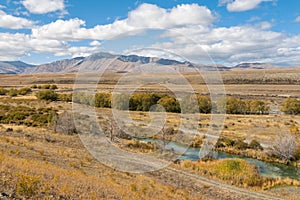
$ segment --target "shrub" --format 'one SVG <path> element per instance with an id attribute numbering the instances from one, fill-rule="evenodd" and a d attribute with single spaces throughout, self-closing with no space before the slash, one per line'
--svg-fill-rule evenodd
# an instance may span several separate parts
<path id="1" fill-rule="evenodd" d="M 32 92 L 33 91 L 29 88 L 26 87 L 24 88 L 19 89 L 18 94 L 21 95 L 26 95 Z"/>
<path id="2" fill-rule="evenodd" d="M 57 85 L 51 85 L 49 89 L 54 90 L 58 89 Z"/>
<path id="3" fill-rule="evenodd" d="M 12 97 L 14 97 L 18 95 L 18 90 L 16 89 L 11 89 L 8 91 L 8 95 Z"/>
<path id="4" fill-rule="evenodd" d="M 58 94 L 58 100 L 66 102 L 72 102 L 72 94 Z"/>
<path id="5" fill-rule="evenodd" d="M 39 87 L 35 84 L 30 87 L 33 89 L 37 89 Z"/>
<path id="6" fill-rule="evenodd" d="M 14 112 L 9 112 L 6 117 L 6 119 L 10 120 L 19 121 L 17 120 L 22 120 L 27 119 L 25 118 L 29 115 L 27 113 L 20 111 L 12 111 Z"/>
<path id="7" fill-rule="evenodd" d="M 41 100 L 54 101 L 56 101 L 58 98 L 57 92 L 56 94 L 54 91 L 50 90 L 42 90 L 44 91 L 39 91 L 36 95 L 37 98 Z"/>
<path id="8" fill-rule="evenodd" d="M 228 138 L 224 137 L 220 137 L 217 142 L 216 145 L 217 148 L 227 147 L 231 147 L 235 146 L 236 142 L 235 140 L 232 140 Z"/>
<path id="9" fill-rule="evenodd" d="M 300 114 L 300 101 L 294 98 L 287 98 L 282 104 L 281 111 L 282 111 L 287 114 Z"/>
<path id="10" fill-rule="evenodd" d="M 19 195 L 27 197 L 31 197 L 38 193 L 40 182 L 40 178 L 38 177 L 26 175 L 19 175 L 19 179 L 17 183 L 16 189 L 16 193 Z"/>
<path id="11" fill-rule="evenodd" d="M 248 144 L 245 142 L 241 140 L 239 140 L 234 144 L 234 148 L 235 147 L 240 150 L 244 150 L 248 148 Z"/>
<path id="12" fill-rule="evenodd" d="M 249 145 L 249 148 L 259 150 L 263 150 L 263 148 L 260 143 L 256 140 L 252 140 Z"/>
<path id="13" fill-rule="evenodd" d="M 0 87 L 0 95 L 6 95 L 8 92 L 8 90 L 2 87 Z"/>

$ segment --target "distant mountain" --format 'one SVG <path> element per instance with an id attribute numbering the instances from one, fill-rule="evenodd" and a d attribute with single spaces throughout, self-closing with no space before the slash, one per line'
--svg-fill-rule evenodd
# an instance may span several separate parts
<path id="1" fill-rule="evenodd" d="M 271 64 L 259 63 L 242 63 L 232 67 L 228 67 L 221 65 L 210 65 L 196 64 L 188 62 L 183 62 L 175 60 L 163 58 L 139 56 L 137 55 L 116 55 L 104 52 L 100 52 L 87 57 L 77 57 L 77 58 L 61 60 L 50 63 L 34 66 L 35 65 L 30 65 L 20 61 L 14 61 L 16 62 L 8 61 L 0 62 L 0 73 L 11 74 L 22 73 L 26 74 L 49 73 L 77 73 L 78 71 L 91 72 L 103 72 L 124 73 L 128 72 L 135 73 L 150 73 L 173 72 L 185 72 L 208 71 L 213 71 L 220 70 L 218 71 L 239 70 L 252 70 L 269 69 L 280 68 Z"/>
<path id="2" fill-rule="evenodd" d="M 231 68 L 234 69 L 271 69 L 278 68 L 278 66 L 275 66 L 271 64 L 261 63 L 242 63 L 237 65 Z"/>
<path id="3" fill-rule="evenodd" d="M 68 59 L 54 62 L 37 66 L 33 68 L 26 69 L 23 73 L 75 73 L 81 70 L 88 72 L 101 71 L 117 73 L 124 73 L 128 72 L 137 73 L 143 73 L 152 72 L 156 73 L 165 72 L 194 72 L 200 70 L 211 71 L 216 70 L 216 66 L 220 70 L 228 70 L 228 68 L 224 66 L 220 65 L 199 65 L 188 62 L 181 62 L 176 60 L 161 58 L 140 56 L 136 55 L 116 55 L 108 53 L 103 52 L 97 53 L 87 57 L 81 57 L 72 59 Z"/>
<path id="4" fill-rule="evenodd" d="M 72 67 L 81 63 L 85 58 L 83 57 L 79 57 L 77 58 L 61 60 L 46 64 L 39 65 L 35 67 L 31 68 L 27 68 L 22 72 L 26 74 L 30 74 L 35 73 L 33 74 L 42 73 L 55 73 L 67 71 Z"/>
<path id="5" fill-rule="evenodd" d="M 0 74 L 17 74 L 22 73 L 27 69 L 33 68 L 36 66 L 34 65 L 26 64 L 26 63 L 19 61 L 0 61 Z"/>

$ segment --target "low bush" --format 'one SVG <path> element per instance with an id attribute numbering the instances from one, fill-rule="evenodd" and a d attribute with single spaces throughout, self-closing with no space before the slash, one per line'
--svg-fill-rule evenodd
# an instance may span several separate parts
<path id="1" fill-rule="evenodd" d="M 36 97 L 41 100 L 54 101 L 56 101 L 58 98 L 58 94 L 51 90 L 45 90 L 37 92 Z"/>
<path id="2" fill-rule="evenodd" d="M 2 87 L 0 87 L 0 95 L 6 95 L 8 92 L 8 90 Z"/>
<path id="3" fill-rule="evenodd" d="M 26 95 L 32 92 L 33 91 L 29 88 L 25 87 L 26 88 L 22 88 L 18 90 L 18 94 L 21 95 Z"/>
<path id="4" fill-rule="evenodd" d="M 8 91 L 8 95 L 12 97 L 14 97 L 18 95 L 18 90 L 16 89 L 11 89 Z"/>
<path id="5" fill-rule="evenodd" d="M 248 144 L 242 140 L 237 140 L 237 141 L 234 145 L 234 147 L 240 150 L 243 150 L 248 149 Z"/>
<path id="6" fill-rule="evenodd" d="M 249 145 L 249 148 L 257 150 L 263 150 L 263 148 L 260 143 L 256 140 L 252 140 Z"/>

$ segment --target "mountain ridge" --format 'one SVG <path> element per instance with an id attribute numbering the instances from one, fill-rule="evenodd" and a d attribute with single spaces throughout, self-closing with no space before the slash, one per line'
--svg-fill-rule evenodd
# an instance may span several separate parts
<path id="1" fill-rule="evenodd" d="M 186 61 L 180 61 L 171 59 L 163 58 L 132 55 L 121 55 L 104 52 L 99 52 L 86 57 L 79 57 L 68 59 L 58 60 L 53 62 L 37 65 L 31 65 L 21 61 L 0 61 L 0 73 L 5 74 L 27 74 L 50 73 L 77 73 L 80 69 L 85 67 L 93 71 L 99 71 L 106 69 L 107 71 L 119 73 L 120 72 L 124 73 L 134 71 L 134 70 L 138 64 L 138 72 L 163 72 L 171 69 L 178 72 L 211 71 L 247 70 L 263 70 L 280 68 L 271 64 L 254 62 L 255 63 L 243 63 L 230 67 L 222 65 L 212 65 L 196 64 Z"/>

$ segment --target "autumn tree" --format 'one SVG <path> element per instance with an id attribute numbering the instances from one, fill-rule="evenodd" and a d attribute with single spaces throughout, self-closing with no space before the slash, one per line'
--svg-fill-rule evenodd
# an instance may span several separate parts
<path id="1" fill-rule="evenodd" d="M 282 104 L 281 111 L 282 111 L 287 114 L 300 114 L 300 101 L 294 98 L 287 98 Z"/>
<path id="2" fill-rule="evenodd" d="M 298 147 L 296 140 L 296 138 L 294 134 L 282 133 L 280 133 L 275 139 L 271 149 L 272 154 L 281 159 L 287 161 L 293 160 L 295 157 L 296 152 Z"/>

